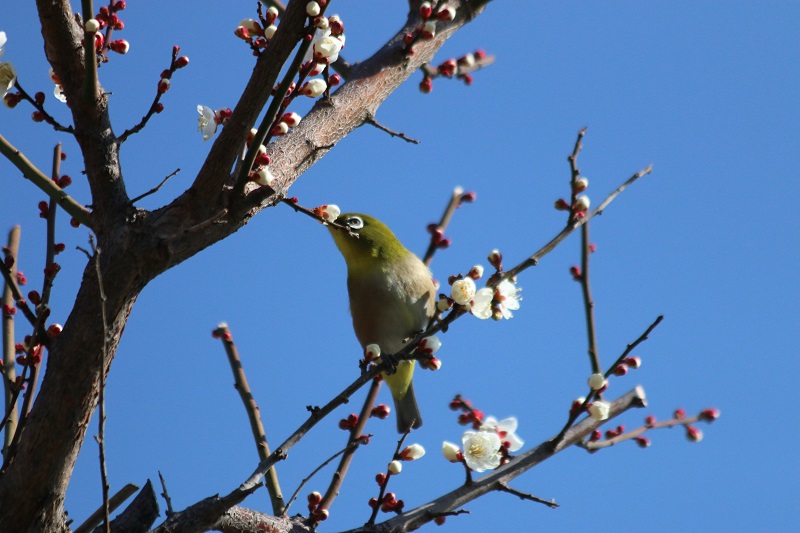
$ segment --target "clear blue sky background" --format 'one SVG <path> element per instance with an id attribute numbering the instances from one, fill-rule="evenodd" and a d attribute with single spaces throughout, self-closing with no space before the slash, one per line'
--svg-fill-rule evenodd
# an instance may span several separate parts
<path id="1" fill-rule="evenodd" d="M 367 126 L 354 132 L 297 182 L 290 192 L 308 206 L 330 203 L 380 216 L 413 251 L 425 250 L 425 224 L 437 218 L 455 184 L 477 192 L 479 201 L 458 211 L 449 232 L 454 244 L 432 266 L 438 279 L 466 270 L 497 246 L 512 265 L 552 238 L 565 221 L 551 204 L 567 192 L 567 155 L 581 126 L 590 127 L 579 162 L 595 204 L 632 173 L 653 162 L 655 172 L 626 191 L 592 226 L 594 290 L 602 361 L 608 364 L 661 313 L 667 318 L 638 352 L 644 367 L 611 383 L 610 395 L 644 385 L 651 406 L 619 420 L 631 428 L 649 414 L 665 419 L 678 406 L 692 413 L 713 405 L 723 412 L 700 444 L 689 444 L 680 429 L 651 433 L 652 447 L 643 451 L 629 443 L 592 455 L 571 448 L 515 481 L 513 487 L 562 504 L 557 511 L 497 493 L 466 505 L 471 515 L 448 519 L 441 531 L 775 531 L 795 529 L 798 496 L 797 423 L 792 392 L 800 371 L 796 341 L 800 317 L 797 265 L 800 260 L 795 187 L 800 124 L 797 23 L 800 9 L 795 3 L 583 2 L 496 2 L 445 46 L 436 62 L 482 47 L 498 58 L 492 67 L 476 74 L 473 87 L 438 79 L 430 95 L 419 94 L 417 74 L 378 111 L 378 120 L 423 142 L 414 147 Z M 273 445 L 279 444 L 305 417 L 305 405 L 324 403 L 356 376 L 359 351 L 348 317 L 344 264 L 325 229 L 282 205 L 261 214 L 236 234 L 155 280 L 141 295 L 132 314 L 108 381 L 108 470 L 113 489 L 165 475 L 176 509 L 234 487 L 251 473 L 257 456 L 222 348 L 209 333 L 223 319 L 230 324 Z M 517 416 L 527 449 L 557 433 L 572 399 L 584 393 L 589 370 L 579 287 L 567 272 L 578 259 L 578 239 L 572 238 L 519 280 L 525 300 L 513 320 L 497 323 L 464 317 L 443 338 L 441 372 L 418 372 L 415 383 L 426 424 L 410 438 L 429 450 L 424 459 L 408 465 L 390 487 L 412 508 L 462 483 L 462 471 L 439 455 L 442 440 L 459 441 L 462 430 L 446 404 L 458 392 L 495 417 Z M 123 169 L 131 197 L 148 190 L 178 166 L 182 172 L 141 207 L 160 207 L 187 188 L 209 148 L 196 131 L 196 105 L 233 106 L 254 61 L 232 30 L 240 19 L 253 15 L 254 2 L 132 2 L 123 14 L 131 50 L 100 69 L 117 134 L 144 114 L 173 44 L 180 44 L 192 63 L 177 74 L 164 101 L 166 110 L 123 147 Z M 372 477 L 384 468 L 397 441 L 392 420 L 370 425 L 375 438 L 360 454 L 322 532 L 358 526 L 368 518 L 367 500 L 378 492 Z M 23 225 L 22 265 L 33 287 L 40 287 L 44 240 L 36 203 L 45 196 L 0 160 L 2 225 Z M 75 142 L 31 121 L 28 106 L 0 110 L 0 132 L 46 171 L 55 141 L 65 142 L 65 171 L 76 179 L 71 191 L 80 202 L 90 203 Z M 25 88 L 52 93 L 32 2 L 10 2 L 0 21 L 9 38 L 5 58 L 14 62 Z M 403 2 L 332 1 L 346 23 L 348 60 L 364 59 L 388 39 L 404 20 Z M 335 421 L 358 409 L 358 397 L 296 446 L 278 471 L 286 494 L 321 461 L 345 444 Z M 71 229 L 61 216 L 59 239 L 67 244 L 55 290 L 54 319 L 64 323 L 86 259 L 74 246 L 87 246 L 87 231 Z M 88 437 L 68 493 L 67 508 L 78 524 L 101 503 L 96 444 Z M 67 109 L 48 96 L 48 110 L 68 122 Z M 325 490 L 329 469 L 303 490 Z M 245 503 L 268 511 L 265 490 Z"/>

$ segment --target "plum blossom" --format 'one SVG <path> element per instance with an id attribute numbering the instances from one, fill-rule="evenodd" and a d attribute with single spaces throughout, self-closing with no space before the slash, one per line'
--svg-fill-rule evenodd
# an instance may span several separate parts
<path id="1" fill-rule="evenodd" d="M 463 453 L 466 464 L 471 469 L 477 472 L 481 472 L 496 468 L 500 465 L 501 461 L 501 453 L 500 455 L 501 442 L 499 437 L 495 431 L 466 431 L 462 438 Z"/>
<path id="2" fill-rule="evenodd" d="M 202 105 L 198 105 L 197 110 L 200 115 L 198 118 L 198 131 L 203 134 L 203 140 L 206 141 L 210 139 L 215 133 L 219 124 L 222 124 L 229 117 L 231 113 L 230 109 L 225 108 L 223 109 L 213 110 L 207 106 Z"/>
<path id="3" fill-rule="evenodd" d="M 503 420 L 499 421 L 493 416 L 488 416 L 480 428 L 481 431 L 495 431 L 498 435 L 503 445 L 507 445 L 508 451 L 514 452 L 520 449 L 524 445 L 524 441 L 517 436 L 516 433 L 518 422 L 515 417 L 510 417 Z"/>
<path id="4" fill-rule="evenodd" d="M 522 289 L 517 288 L 514 283 L 506 279 L 501 282 L 496 288 L 486 287 L 477 291 L 473 299 L 471 313 L 480 319 L 486 319 L 494 316 L 495 308 L 499 314 L 498 319 L 501 318 L 509 319 L 513 317 L 512 310 L 518 310 L 520 307 L 518 292 Z"/>
<path id="5" fill-rule="evenodd" d="M 473 279 L 470 277 L 465 277 L 467 278 L 460 279 L 453 282 L 451 292 L 451 298 L 459 305 L 469 305 L 476 293 L 476 286 Z"/>

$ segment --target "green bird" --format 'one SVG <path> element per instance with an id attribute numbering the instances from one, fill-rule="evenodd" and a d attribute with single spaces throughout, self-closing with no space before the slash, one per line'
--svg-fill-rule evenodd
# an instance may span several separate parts
<path id="1" fill-rule="evenodd" d="M 339 215 L 336 222 L 350 228 L 357 238 L 337 229 L 329 228 L 336 244 L 345 259 L 348 271 L 347 283 L 353 324 L 356 336 L 363 348 L 371 344 L 377 344 L 383 354 L 396 354 L 416 335 L 427 327 L 435 311 L 435 289 L 430 270 L 417 256 L 405 248 L 386 225 L 370 216 L 354 213 Z M 422 423 L 412 384 L 415 361 L 401 361 L 393 374 L 382 374 L 394 398 L 398 432 L 402 433 L 411 428 L 418 428 Z"/>

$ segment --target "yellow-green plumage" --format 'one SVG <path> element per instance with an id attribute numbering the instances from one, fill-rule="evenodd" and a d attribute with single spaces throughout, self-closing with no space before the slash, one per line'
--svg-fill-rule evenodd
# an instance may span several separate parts
<path id="1" fill-rule="evenodd" d="M 394 354 L 401 350 L 408 340 L 427 327 L 435 308 L 435 291 L 430 272 L 418 257 L 404 247 L 384 224 L 366 215 L 350 213 L 338 216 L 337 222 L 351 227 L 360 237 L 355 238 L 340 230 L 331 229 L 332 235 L 347 264 L 350 306 L 355 333 L 362 347 L 376 343 L 384 354 Z M 410 427 L 417 428 L 422 424 L 412 385 L 414 362 L 400 362 L 394 374 L 383 376 L 392 393 L 395 404 L 398 431 L 402 433 Z"/>

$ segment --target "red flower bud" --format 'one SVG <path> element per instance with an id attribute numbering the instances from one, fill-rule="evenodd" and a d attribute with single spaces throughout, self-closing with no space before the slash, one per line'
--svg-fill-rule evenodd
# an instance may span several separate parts
<path id="1" fill-rule="evenodd" d="M 181 56 L 176 59 L 175 64 L 175 68 L 177 69 L 182 68 L 188 65 L 189 63 L 189 58 L 186 56 Z"/>
<path id="2" fill-rule="evenodd" d="M 72 184 L 72 178 L 68 175 L 64 175 L 58 180 L 58 184 L 62 189 Z"/>
<path id="3" fill-rule="evenodd" d="M 77 228 L 80 226 L 80 222 L 76 219 L 71 217 L 70 224 L 73 228 Z"/>
<path id="4" fill-rule="evenodd" d="M 42 92 L 36 92 L 34 98 L 36 104 L 40 105 L 40 106 L 44 104 L 45 100 L 45 94 Z"/>
<path id="5" fill-rule="evenodd" d="M 429 76 L 425 76 L 422 81 L 419 85 L 419 89 L 423 94 L 427 94 L 431 92 L 432 90 L 432 80 Z"/>
<path id="6" fill-rule="evenodd" d="M 569 271 L 571 275 L 575 281 L 580 281 L 581 279 L 581 269 L 579 266 L 575 265 L 570 267 Z"/>
<path id="7" fill-rule="evenodd" d="M 656 423 L 656 417 L 652 415 L 648 415 L 645 420 L 645 425 L 648 427 L 654 427 Z"/>
<path id="8" fill-rule="evenodd" d="M 35 122 L 43 122 L 45 119 L 45 114 L 39 111 L 36 111 L 32 113 L 32 120 Z"/>
<path id="9" fill-rule="evenodd" d="M 387 479 L 387 475 L 384 473 L 380 473 L 376 475 L 375 480 L 378 485 L 381 486 L 385 483 Z"/>
<path id="10" fill-rule="evenodd" d="M 711 422 L 719 418 L 721 412 L 716 408 L 709 408 L 702 411 L 699 416 L 700 419 L 706 421 Z"/>
<path id="11" fill-rule="evenodd" d="M 623 376 L 627 374 L 628 368 L 625 364 L 621 364 L 616 367 L 615 368 L 613 372 L 615 376 Z"/>
<path id="12" fill-rule="evenodd" d="M 646 448 L 649 447 L 651 443 L 649 439 L 645 437 L 641 436 L 635 438 L 635 440 L 638 446 L 642 448 Z"/>
<path id="13" fill-rule="evenodd" d="M 676 419 L 684 419 L 686 415 L 685 410 L 681 408 L 674 410 L 673 417 Z"/>

